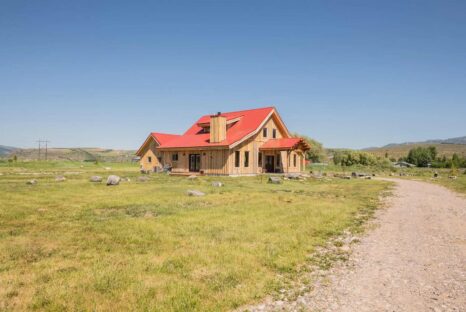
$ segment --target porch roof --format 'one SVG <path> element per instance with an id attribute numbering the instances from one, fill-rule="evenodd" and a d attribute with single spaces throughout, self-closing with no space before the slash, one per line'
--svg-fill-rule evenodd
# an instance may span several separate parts
<path id="1" fill-rule="evenodd" d="M 283 138 L 279 139 L 271 139 L 264 143 L 259 149 L 262 150 L 289 150 L 293 149 L 300 148 L 305 151 L 310 149 L 310 146 L 301 138 Z"/>

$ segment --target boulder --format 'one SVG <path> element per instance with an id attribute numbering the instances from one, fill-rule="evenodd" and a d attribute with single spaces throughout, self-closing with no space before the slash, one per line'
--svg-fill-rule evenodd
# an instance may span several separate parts
<path id="1" fill-rule="evenodd" d="M 189 180 L 193 180 L 198 178 L 197 177 L 196 175 L 191 175 L 190 176 L 189 175 L 187 179 Z"/>
<path id="2" fill-rule="evenodd" d="M 107 184 L 109 186 L 114 185 L 118 185 L 120 183 L 121 179 L 119 176 L 114 175 L 110 175 L 107 179 L 106 185 Z"/>
<path id="3" fill-rule="evenodd" d="M 202 192 L 197 190 L 187 190 L 187 195 L 192 196 L 203 196 L 206 194 Z"/>
<path id="4" fill-rule="evenodd" d="M 289 173 L 285 175 L 286 178 L 291 179 L 296 179 L 296 180 L 300 178 L 301 175 L 298 173 Z"/>
<path id="5" fill-rule="evenodd" d="M 150 178 L 146 176 L 140 176 L 139 178 L 138 176 L 138 181 L 141 182 L 146 182 L 150 180 Z"/>
<path id="6" fill-rule="evenodd" d="M 55 179 L 56 182 L 63 182 L 67 179 L 63 176 L 57 176 Z"/>
<path id="7" fill-rule="evenodd" d="M 212 181 L 212 186 L 215 187 L 222 187 L 223 185 L 223 183 L 219 181 L 214 181 L 213 183 Z"/>
<path id="8" fill-rule="evenodd" d="M 344 176 L 340 177 L 343 179 L 347 179 L 350 180 L 351 178 L 351 176 L 347 175 L 348 176 Z"/>
<path id="9" fill-rule="evenodd" d="M 105 170 L 111 170 L 111 167 L 104 167 Z"/>
<path id="10" fill-rule="evenodd" d="M 102 177 L 98 176 L 93 176 L 90 178 L 90 182 L 102 182 L 103 178 L 102 180 Z"/>
<path id="11" fill-rule="evenodd" d="M 281 184 L 282 182 L 282 180 L 278 177 L 269 177 L 268 182 L 268 183 L 275 184 Z"/>
<path id="12" fill-rule="evenodd" d="M 449 176 L 449 179 L 457 179 L 457 176 Z"/>
<path id="13" fill-rule="evenodd" d="M 132 180 L 128 177 L 124 177 L 120 179 L 122 180 L 120 181 L 125 182 L 129 182 Z"/>
<path id="14" fill-rule="evenodd" d="M 34 180 L 30 180 L 25 183 L 29 185 L 33 185 L 37 184 L 37 180 L 33 179 Z"/>

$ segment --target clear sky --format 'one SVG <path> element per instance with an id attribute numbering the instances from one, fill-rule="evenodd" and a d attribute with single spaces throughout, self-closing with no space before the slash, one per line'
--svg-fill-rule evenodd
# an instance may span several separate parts
<path id="1" fill-rule="evenodd" d="M 270 1 L 95 1 L 38 1 L 4 0 L 0 4 L 0 144 L 24 147 L 35 146 L 36 139 L 49 139 L 55 147 L 68 146 L 122 148 L 138 148 L 150 131 L 183 133 L 200 115 L 266 106 L 276 106 L 289 128 L 320 140 L 327 146 L 356 148 L 383 145 L 388 143 L 460 136 L 466 135 L 466 1 Z"/>

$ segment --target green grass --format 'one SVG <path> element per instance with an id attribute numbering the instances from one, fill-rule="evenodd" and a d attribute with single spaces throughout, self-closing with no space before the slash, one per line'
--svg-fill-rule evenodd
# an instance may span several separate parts
<path id="1" fill-rule="evenodd" d="M 89 164 L 57 162 L 48 164 L 32 162 L 0 166 L 0 294 L 0 310 L 99 310 L 216 311 L 233 309 L 242 305 L 260 300 L 268 294 L 273 294 L 297 277 L 299 270 L 315 247 L 348 228 L 358 229 L 361 222 L 358 214 L 376 209 L 379 195 L 391 185 L 387 182 L 364 180 L 326 180 L 286 181 L 281 185 L 266 184 L 266 177 L 222 178 L 203 177 L 191 182 L 183 177 L 171 177 L 164 175 L 153 175 L 148 183 L 137 182 L 137 165 Z M 95 174 L 103 175 L 114 174 L 131 178 L 131 182 L 125 182 L 113 187 L 88 182 L 89 177 Z M 207 194 L 203 197 L 190 197 L 186 195 L 186 189 L 199 189 Z M 216 179 L 225 183 L 225 187 L 213 188 L 210 183 Z M 63 173 L 68 179 L 64 182 L 55 182 L 54 177 Z M 38 185 L 25 185 L 32 178 L 37 179 Z"/>
<path id="2" fill-rule="evenodd" d="M 411 168 L 407 169 L 401 169 L 397 170 L 397 175 L 400 171 L 407 175 L 400 178 L 415 179 L 424 181 L 441 185 L 460 193 L 466 194 L 466 169 L 457 169 L 457 179 L 451 179 L 448 177 L 452 175 L 451 170 L 452 169 L 420 168 Z M 438 173 L 438 178 L 433 179 L 434 172 Z"/>

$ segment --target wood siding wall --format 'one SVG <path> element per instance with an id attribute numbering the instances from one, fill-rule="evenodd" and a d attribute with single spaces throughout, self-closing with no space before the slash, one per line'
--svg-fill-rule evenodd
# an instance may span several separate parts
<path id="1" fill-rule="evenodd" d="M 301 150 L 285 151 L 262 151 L 262 166 L 258 165 L 260 146 L 268 140 L 273 138 L 273 130 L 276 129 L 276 138 L 279 139 L 287 136 L 277 125 L 273 117 L 271 117 L 265 123 L 263 127 L 253 136 L 232 149 L 209 149 L 205 150 L 197 149 L 185 149 L 169 151 L 157 151 L 155 140 L 149 144 L 141 160 L 141 168 L 145 170 L 153 170 L 155 166 L 171 165 L 174 173 L 189 174 L 189 154 L 200 154 L 201 160 L 200 170 L 205 174 L 212 175 L 248 175 L 259 174 L 265 171 L 265 155 L 275 155 L 275 167 L 286 173 L 294 173 L 303 171 L 305 162 L 304 154 Z M 235 152 L 240 151 L 240 158 L 239 167 L 235 167 Z M 245 168 L 245 152 L 249 152 L 249 166 Z M 174 153 L 178 153 L 178 160 L 173 162 L 172 157 Z M 263 128 L 267 128 L 267 137 L 263 137 Z M 277 167 L 277 155 L 280 155 L 281 161 Z M 296 166 L 294 166 L 294 154 L 297 158 Z M 162 158 L 162 163 L 160 164 L 157 157 Z M 148 157 L 151 157 L 151 163 L 148 162 Z"/>

